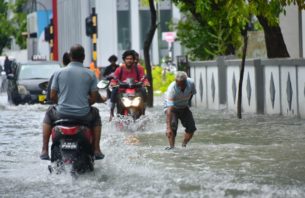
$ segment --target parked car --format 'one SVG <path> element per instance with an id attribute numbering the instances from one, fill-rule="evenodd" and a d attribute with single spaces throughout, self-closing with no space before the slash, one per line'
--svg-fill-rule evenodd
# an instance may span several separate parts
<path id="1" fill-rule="evenodd" d="M 7 90 L 8 98 L 8 102 L 15 105 L 29 103 L 29 104 L 38 103 L 45 103 L 46 99 L 46 93 L 39 85 L 43 83 L 48 82 L 53 73 L 60 69 L 61 65 L 57 62 L 46 61 L 42 61 L 38 62 L 34 61 L 32 62 L 13 64 L 13 74 L 8 76 L 8 86 Z"/>

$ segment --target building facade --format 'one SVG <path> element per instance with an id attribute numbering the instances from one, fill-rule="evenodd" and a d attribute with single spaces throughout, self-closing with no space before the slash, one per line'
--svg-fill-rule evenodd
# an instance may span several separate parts
<path id="1" fill-rule="evenodd" d="M 77 43 L 81 44 L 85 47 L 86 53 L 85 65 L 89 65 L 92 59 L 92 52 L 96 50 L 97 58 L 97 66 L 100 67 L 108 65 L 108 57 L 113 54 L 117 55 L 121 62 L 121 54 L 128 49 L 133 49 L 139 52 L 142 59 L 143 57 L 143 46 L 145 38 L 150 26 L 150 11 L 148 5 L 143 5 L 141 0 L 90 0 L 86 1 L 80 0 L 32 0 L 30 4 L 36 3 L 36 14 L 31 14 L 33 19 L 28 20 L 28 24 L 34 23 L 30 20 L 37 20 L 34 22 L 40 26 L 45 26 L 46 17 L 53 18 L 54 10 L 50 12 L 52 5 L 56 4 L 57 22 L 57 33 L 58 51 L 56 52 L 60 60 L 63 53 L 68 50 L 73 44 Z M 290 56 L 294 58 L 305 57 L 305 12 L 300 10 L 295 6 L 291 6 L 287 8 L 286 15 L 280 17 L 282 31 Z M 169 46 L 167 42 L 162 39 L 162 33 L 171 31 L 167 25 L 171 22 L 177 22 L 181 17 L 179 11 L 170 0 L 164 0 L 156 4 L 158 19 L 158 28 L 155 33 L 151 48 L 151 60 L 153 64 L 159 64 L 162 58 L 169 55 Z M 50 44 L 43 39 L 44 27 L 35 27 L 35 31 L 39 32 L 38 38 L 28 38 L 28 48 L 29 58 L 34 54 L 44 55 L 49 56 Z M 93 7 L 97 14 L 97 30 L 96 49 L 93 48 L 92 39 L 86 35 L 86 25 L 85 20 L 92 12 Z M 172 55 L 174 62 L 176 56 L 181 55 L 182 51 L 179 42 L 173 42 Z M 27 31 L 31 33 L 31 28 Z"/>
<path id="2" fill-rule="evenodd" d="M 59 55 L 68 50 L 70 46 L 76 43 L 80 43 L 85 47 L 86 53 L 85 65 L 89 65 L 93 50 L 92 42 L 91 38 L 86 35 L 86 27 L 85 20 L 92 12 L 94 7 L 97 15 L 97 39 L 96 43 L 97 63 L 97 67 L 103 67 L 109 65 L 108 57 L 114 54 L 118 56 L 120 62 L 121 56 L 124 51 L 129 49 L 133 49 L 139 52 L 141 58 L 143 58 L 143 46 L 145 38 L 150 26 L 150 11 L 148 6 L 141 4 L 141 0 L 100 0 L 96 1 L 68 0 L 57 0 L 58 30 L 58 51 Z M 168 46 L 167 42 L 162 40 L 162 32 L 169 32 L 168 23 L 172 21 L 178 21 L 180 17 L 178 9 L 172 4 L 170 0 L 165 0 L 156 4 L 159 24 L 154 37 L 151 48 L 151 59 L 153 64 L 159 64 L 161 58 L 168 54 Z M 173 48 L 173 56 L 181 54 L 180 45 L 176 41 Z"/>

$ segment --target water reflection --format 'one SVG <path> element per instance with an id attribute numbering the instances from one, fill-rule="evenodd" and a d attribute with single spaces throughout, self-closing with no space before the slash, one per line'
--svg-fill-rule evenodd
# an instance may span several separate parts
<path id="1" fill-rule="evenodd" d="M 97 161 L 95 165 L 95 171 L 81 176 L 75 181 L 70 175 L 49 175 L 47 168 L 48 162 L 38 160 L 41 146 L 41 123 L 47 106 L 35 105 L 7 106 L 5 94 L 0 94 L 0 191 L 1 197 L 58 197 L 201 197 L 303 197 L 305 193 L 305 145 L 304 120 L 274 116 L 267 116 L 245 115 L 242 120 L 237 120 L 235 114 L 228 112 L 218 112 L 206 111 L 199 108 L 193 109 L 198 130 L 187 148 L 182 148 L 183 129 L 179 127 L 176 143 L 177 148 L 170 151 L 164 150 L 168 143 L 165 134 L 164 114 L 161 105 L 147 111 L 147 115 L 135 125 L 126 129 L 117 128 L 116 124 L 107 122 L 109 113 L 107 105 L 96 105 L 100 110 L 103 123 L 102 140 L 101 145 L 106 156 L 103 161 Z M 137 132 L 137 127 L 142 130 Z"/>

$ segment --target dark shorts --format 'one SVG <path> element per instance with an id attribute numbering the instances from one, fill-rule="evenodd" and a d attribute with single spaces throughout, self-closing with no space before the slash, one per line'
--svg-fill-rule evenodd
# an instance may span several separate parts
<path id="1" fill-rule="evenodd" d="M 59 115 L 57 111 L 56 110 L 55 106 L 50 106 L 45 114 L 45 116 L 43 122 L 51 125 L 57 120 L 66 118 L 78 120 L 83 123 L 86 123 L 90 128 L 103 125 L 102 124 L 101 119 L 99 114 L 99 110 L 95 107 L 92 107 L 91 105 L 91 109 L 89 113 L 85 116 L 80 117 L 72 116 Z"/>
<path id="2" fill-rule="evenodd" d="M 185 126 L 185 132 L 188 133 L 194 133 L 196 130 L 195 122 L 193 117 L 192 113 L 188 107 L 187 108 L 181 109 L 174 109 L 172 112 L 172 114 L 171 127 L 174 133 L 174 136 L 176 136 L 178 127 L 178 120 L 180 120 L 184 128 Z"/>

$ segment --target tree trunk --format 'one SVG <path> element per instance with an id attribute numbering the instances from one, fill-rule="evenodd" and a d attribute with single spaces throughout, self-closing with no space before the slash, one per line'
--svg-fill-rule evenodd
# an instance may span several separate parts
<path id="1" fill-rule="evenodd" d="M 147 73 L 147 77 L 151 85 L 148 89 L 147 106 L 152 107 L 153 107 L 153 86 L 152 71 L 150 57 L 150 52 L 149 54 L 151 44 L 154 36 L 155 31 L 157 27 L 156 20 L 157 22 L 157 15 L 154 3 L 154 0 L 149 0 L 150 11 L 151 17 L 151 22 L 149 31 L 146 36 L 146 38 L 144 44 L 144 55 L 145 65 Z"/>
<path id="2" fill-rule="evenodd" d="M 258 19 L 264 30 L 266 47 L 267 49 L 267 54 L 268 58 L 275 58 L 286 57 L 290 57 L 290 56 L 286 47 L 286 45 L 284 41 L 280 26 L 278 25 L 274 26 L 270 26 L 266 18 L 262 16 L 257 16 Z"/>
<path id="3" fill-rule="evenodd" d="M 240 76 L 238 89 L 238 93 L 237 110 L 237 116 L 240 120 L 242 117 L 241 111 L 242 103 L 242 88 L 244 73 L 245 63 L 247 50 L 248 40 L 248 27 L 247 25 L 243 33 L 244 41 L 243 51 L 242 56 L 242 60 L 240 70 Z"/>

